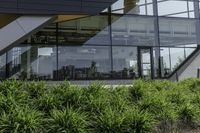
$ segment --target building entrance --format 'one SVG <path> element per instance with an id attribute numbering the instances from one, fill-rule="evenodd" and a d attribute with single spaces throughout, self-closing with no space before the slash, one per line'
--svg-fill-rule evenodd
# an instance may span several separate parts
<path id="1" fill-rule="evenodd" d="M 149 79 L 153 79 L 154 77 L 153 59 L 153 48 L 151 47 L 138 47 L 138 73 L 140 78 Z"/>

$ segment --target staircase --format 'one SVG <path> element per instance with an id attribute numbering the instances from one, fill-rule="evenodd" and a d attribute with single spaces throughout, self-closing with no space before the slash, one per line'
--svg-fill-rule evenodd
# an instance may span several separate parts
<path id="1" fill-rule="evenodd" d="M 196 78 L 197 76 L 197 71 L 199 67 L 200 69 L 200 47 L 196 47 L 198 48 L 189 56 L 176 68 L 168 78 L 171 80 L 175 81 L 179 80 L 183 80 L 189 78 Z"/>
<path id="2" fill-rule="evenodd" d="M 26 16 L 21 16 L 17 18 L 13 21 L 8 24 L 0 29 L 0 54 L 11 48 L 25 40 L 29 36 L 35 33 L 39 30 L 45 26 L 49 23 L 53 22 L 55 19 L 55 17 L 53 16 L 40 16 L 28 15 L 24 15 Z"/>

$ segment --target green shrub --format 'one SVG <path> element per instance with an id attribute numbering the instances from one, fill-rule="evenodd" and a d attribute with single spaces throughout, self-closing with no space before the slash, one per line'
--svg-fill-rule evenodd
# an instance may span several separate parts
<path id="1" fill-rule="evenodd" d="M 110 89 L 109 92 L 109 105 L 107 105 L 114 109 L 120 112 L 125 111 L 129 106 L 129 105 L 133 104 L 128 100 L 130 100 L 128 88 L 127 90 L 127 87 L 122 86 L 124 87 L 119 87 L 114 89 Z"/>
<path id="2" fill-rule="evenodd" d="M 24 83 L 22 82 L 21 82 L 14 80 L 6 80 L 8 81 L 1 82 L 0 87 L 0 91 L 3 95 L 7 96 L 8 93 L 11 92 L 18 90 L 21 90 L 21 88 Z"/>
<path id="3" fill-rule="evenodd" d="M 67 107 L 76 107 L 76 108 L 80 106 L 81 106 L 82 98 L 83 94 L 82 96 L 82 89 L 78 87 L 69 87 L 71 88 L 64 90 L 66 91 L 62 92 L 64 93 L 57 96 L 61 98 L 59 98 L 62 103 L 62 106 Z"/>
<path id="4" fill-rule="evenodd" d="M 172 89 L 168 91 L 166 91 L 166 95 L 167 101 L 172 103 L 176 106 L 179 106 L 188 102 L 189 99 L 190 101 L 191 97 L 189 95 L 191 94 L 187 92 L 186 91 L 179 88 L 175 88 L 173 89 Z"/>
<path id="5" fill-rule="evenodd" d="M 185 129 L 193 128 L 198 129 L 200 120 L 200 80 L 196 79 L 188 79 L 175 83 L 164 80 L 147 80 L 149 81 L 141 80 L 136 81 L 130 86 L 121 86 L 113 88 L 111 87 L 106 87 L 100 83 L 94 83 L 87 87 L 71 86 L 69 82 L 66 81 L 59 85 L 49 85 L 44 82 L 12 81 L 3 81 L 0 85 L 0 132 L 4 133 L 13 132 L 17 133 L 24 132 L 32 133 L 37 132 L 69 132 L 67 133 L 76 132 L 102 132 L 113 133 L 117 132 L 128 133 L 146 133 L 150 132 L 161 133 L 177 132 Z"/>
<path id="6" fill-rule="evenodd" d="M 179 82 L 177 84 L 179 87 L 186 90 L 197 91 L 197 90 L 200 91 L 200 80 L 195 78 L 188 78 L 190 79 L 186 79 Z"/>
<path id="7" fill-rule="evenodd" d="M 28 103 L 29 101 L 30 103 L 29 98 L 26 92 L 22 90 L 16 90 L 18 89 L 11 91 L 10 90 L 6 92 L 8 93 L 5 95 L 1 93 L 0 94 L 0 113 L 4 111 L 7 112 L 11 110 L 13 108 L 15 108 L 15 106 L 22 105 L 28 105 Z"/>
<path id="8" fill-rule="evenodd" d="M 86 114 L 79 111 L 80 110 L 75 110 L 71 108 L 67 108 L 63 110 L 53 110 L 50 115 L 48 119 L 47 117 L 46 124 L 45 123 L 47 131 L 47 132 L 54 133 L 64 132 L 67 133 L 83 133 L 88 132 L 88 127 L 89 123 L 87 119 L 87 115 Z"/>
<path id="9" fill-rule="evenodd" d="M 150 83 L 153 85 L 150 85 L 159 91 L 166 90 L 168 90 L 173 89 L 175 86 L 176 85 L 172 82 L 167 80 L 156 80 Z"/>
<path id="10" fill-rule="evenodd" d="M 180 123 L 179 123 L 181 127 L 193 127 L 200 126 L 199 121 L 200 123 L 200 108 L 197 108 L 199 107 L 192 104 L 188 103 L 184 105 L 183 105 L 180 107 L 178 112 Z"/>
<path id="11" fill-rule="evenodd" d="M 168 131 L 174 130 L 174 126 L 176 125 L 177 119 L 177 115 L 176 106 L 170 102 L 167 101 L 166 94 L 166 90 L 160 90 L 158 93 L 157 91 L 153 93 L 152 92 L 147 95 L 144 96 L 142 100 L 138 103 L 139 108 L 143 111 L 145 111 L 151 114 L 155 120 L 156 119 L 158 122 L 158 123 L 156 127 L 157 132 L 158 130 L 163 133 L 168 133 Z"/>
<path id="12" fill-rule="evenodd" d="M 148 83 L 146 82 L 148 81 L 141 80 L 137 80 L 139 81 L 135 81 L 132 86 L 129 87 L 129 92 L 131 100 L 134 100 L 132 101 L 136 102 L 142 98 L 145 94 L 147 90 L 149 87 Z"/>
<path id="13" fill-rule="evenodd" d="M 47 88 L 50 89 L 51 89 L 49 85 L 48 88 L 45 83 L 46 82 L 38 82 L 32 81 L 34 82 L 24 82 L 23 86 L 22 86 L 24 90 L 26 90 L 28 93 L 30 97 L 31 98 L 35 98 L 36 99 L 40 96 L 45 92 Z"/>
<path id="14" fill-rule="evenodd" d="M 94 115 L 95 115 L 101 112 L 105 108 L 110 105 L 109 102 L 109 92 L 107 90 L 102 84 L 98 83 L 93 83 L 95 84 L 91 84 L 88 88 L 84 88 L 83 91 L 83 97 L 81 98 L 82 102 L 82 106 L 84 110 L 93 114 Z"/>
<path id="15" fill-rule="evenodd" d="M 7 113 L 3 112 L 0 117 L 0 132 L 3 133 L 18 133 L 22 132 L 27 133 L 39 132 L 42 131 L 43 127 L 42 122 L 43 118 L 42 117 L 42 113 L 39 112 L 35 110 L 28 107 L 17 107 L 11 111 Z"/>
<path id="16" fill-rule="evenodd" d="M 52 109 L 61 108 L 62 102 L 60 101 L 59 100 L 58 96 L 55 95 L 51 93 L 47 92 L 43 94 L 36 100 L 35 101 L 34 103 L 38 109 L 44 112 L 49 113 Z"/>
<path id="17" fill-rule="evenodd" d="M 10 109 L 10 105 L 7 101 L 6 95 L 5 97 L 1 92 L 0 94 L 0 116 L 1 114 L 1 113 Z"/>
<path id="18" fill-rule="evenodd" d="M 155 126 L 156 122 L 156 121 L 152 116 L 152 115 L 145 111 L 142 111 L 136 108 L 130 108 L 125 114 L 126 118 L 125 120 L 125 124 L 127 128 L 126 127 L 126 132 L 133 133 L 151 133 L 153 130 Z"/>
<path id="19" fill-rule="evenodd" d="M 92 126 L 93 124 L 94 131 L 92 132 L 101 133 L 117 133 L 115 132 L 121 133 L 126 131 L 127 130 L 124 122 L 125 120 L 125 115 L 122 113 L 109 107 L 106 108 L 106 109 L 101 112 L 100 113 L 93 121 Z"/>

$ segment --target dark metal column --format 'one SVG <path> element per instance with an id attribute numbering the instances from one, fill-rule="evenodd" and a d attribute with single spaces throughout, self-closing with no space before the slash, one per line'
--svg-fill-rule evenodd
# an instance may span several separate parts
<path id="1" fill-rule="evenodd" d="M 157 78 L 161 78 L 162 77 L 161 66 L 162 66 L 161 63 L 160 47 L 160 43 L 159 28 L 159 22 L 158 11 L 158 7 L 157 0 L 153 0 L 153 5 L 154 21 L 154 29 L 155 35 L 154 33 L 155 39 L 155 60 L 154 58 L 155 64 L 154 62 L 155 67 L 154 65 L 155 69 L 154 69 L 156 73 L 157 70 Z M 155 72 L 154 75 L 155 77 Z"/>
<path id="2" fill-rule="evenodd" d="M 59 64 L 57 63 L 59 63 L 58 52 L 58 41 L 59 43 L 58 37 L 58 33 L 59 33 L 58 29 L 59 27 L 57 22 L 56 25 L 56 75 L 55 80 L 59 80 L 59 73 L 58 72 L 59 68 Z"/>
<path id="3" fill-rule="evenodd" d="M 110 45 L 110 57 L 111 65 L 110 63 L 111 67 L 111 78 L 115 78 L 113 76 L 114 67 L 113 69 L 113 48 L 112 44 L 113 46 L 112 41 L 112 13 L 111 15 L 112 11 L 111 7 L 109 7 L 108 10 L 108 26 L 109 32 L 108 30 Z"/>
<path id="4" fill-rule="evenodd" d="M 199 5 L 199 1 L 198 0 L 194 0 L 194 4 L 193 2 L 194 6 L 194 12 L 196 20 L 196 33 L 197 37 L 196 35 L 197 40 L 197 44 L 200 45 L 200 16 L 199 12 L 200 14 Z"/>

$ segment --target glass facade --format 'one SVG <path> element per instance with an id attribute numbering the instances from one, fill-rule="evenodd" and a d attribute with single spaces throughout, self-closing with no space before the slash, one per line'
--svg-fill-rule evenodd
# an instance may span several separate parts
<path id="1" fill-rule="evenodd" d="M 200 17 L 198 1 L 184 0 L 119 0 L 97 16 L 88 16 L 83 18 L 51 24 L 27 39 L 26 41 L 11 49 L 4 54 L 0 56 L 0 73 L 1 79 L 9 78 L 35 80 L 78 80 L 131 79 L 144 78 L 148 79 L 153 78 L 167 78 L 196 48 L 200 42 L 198 38 L 200 34 Z"/>

